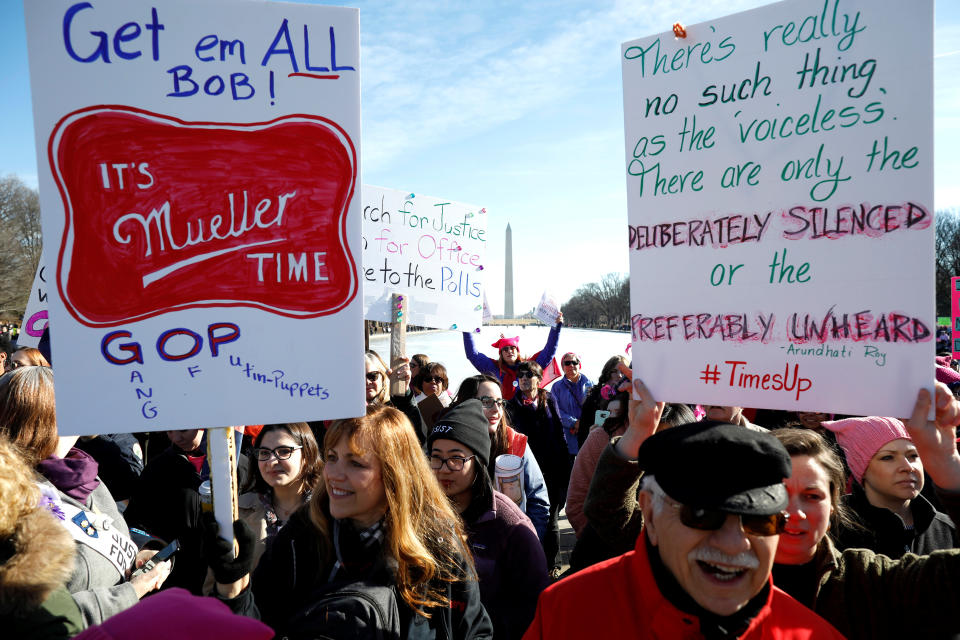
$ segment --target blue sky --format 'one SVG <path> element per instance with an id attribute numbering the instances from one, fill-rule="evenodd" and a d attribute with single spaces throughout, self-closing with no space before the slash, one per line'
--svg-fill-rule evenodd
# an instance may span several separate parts
<path id="1" fill-rule="evenodd" d="M 546 288 L 563 301 L 581 284 L 599 279 L 606 273 L 628 271 L 625 229 L 626 211 L 620 43 L 667 30 L 675 21 L 691 24 L 767 4 L 756 0 L 658 0 L 623 2 L 561 0 L 516 2 L 376 2 L 324 2 L 360 8 L 361 42 L 363 182 L 484 206 L 490 211 L 487 280 L 488 298 L 495 314 L 503 311 L 503 229 L 510 222 L 514 239 L 515 310 L 533 308 Z M 0 0 L 0 57 L 5 63 L 0 89 L 0 175 L 15 174 L 35 186 L 37 173 L 23 14 L 20 0 Z M 938 2 L 935 29 L 935 207 L 960 207 L 960 67 L 960 2 Z M 909 36 L 890 45 L 910 46 Z"/>

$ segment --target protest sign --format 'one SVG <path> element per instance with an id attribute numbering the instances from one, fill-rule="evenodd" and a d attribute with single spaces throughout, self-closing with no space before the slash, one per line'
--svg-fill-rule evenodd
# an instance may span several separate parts
<path id="1" fill-rule="evenodd" d="M 544 324 L 550 326 L 555 323 L 560 312 L 560 307 L 555 297 L 545 290 L 534 312 L 534 317 Z"/>
<path id="2" fill-rule="evenodd" d="M 38 265 L 30 292 L 26 309 L 21 325 L 21 330 L 17 340 L 18 346 L 37 348 L 44 330 L 48 325 L 48 315 L 47 302 L 49 294 L 49 283 L 47 282 L 45 261 L 41 259 Z"/>
<path id="3" fill-rule="evenodd" d="M 951 277 L 951 317 L 950 321 L 951 331 L 951 350 L 953 359 L 960 359 L 960 276 Z"/>
<path id="4" fill-rule="evenodd" d="M 52 350 L 55 359 L 58 424 L 61 434 L 127 432 L 356 416 L 363 414 L 362 309 L 360 298 L 359 103 L 359 31 L 357 10 L 277 3 L 172 0 L 158 5 L 122 0 L 25 2 L 44 238 L 46 246 Z"/>
<path id="5" fill-rule="evenodd" d="M 685 38 L 667 32 L 622 45 L 630 254 L 633 355 L 636 370 L 659 400 L 874 415 L 910 415 L 918 388 L 933 385 L 934 319 L 932 101 L 933 1 L 904 2 L 889 0 L 790 0 L 685 28 Z"/>
<path id="6" fill-rule="evenodd" d="M 363 265 L 364 319 L 389 323 L 391 319 L 391 294 L 402 294 L 408 303 L 408 320 L 410 324 L 436 328 L 472 331 L 481 326 L 483 298 L 483 271 L 486 254 L 486 209 L 403 191 L 363 185 Z"/>

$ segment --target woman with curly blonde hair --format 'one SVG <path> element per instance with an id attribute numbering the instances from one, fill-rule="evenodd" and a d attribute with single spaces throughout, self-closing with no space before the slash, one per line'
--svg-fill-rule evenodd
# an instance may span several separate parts
<path id="1" fill-rule="evenodd" d="M 459 518 L 434 477 L 406 416 L 392 407 L 370 408 L 365 417 L 336 421 L 330 426 L 323 443 L 323 476 L 307 509 L 299 510 L 279 533 L 260 561 L 251 581 L 247 575 L 231 575 L 230 562 L 210 562 L 217 578 L 217 595 L 226 600 L 236 612 L 259 616 L 283 635 L 306 631 L 340 637 L 326 623 L 337 616 L 318 613 L 314 603 L 344 587 L 354 591 L 358 583 L 391 587 L 397 596 L 393 612 L 386 612 L 386 625 L 394 627 L 400 638 L 486 638 L 492 635 L 491 623 L 481 604 L 475 572 Z M 243 558 L 247 533 L 244 526 L 236 525 Z"/>

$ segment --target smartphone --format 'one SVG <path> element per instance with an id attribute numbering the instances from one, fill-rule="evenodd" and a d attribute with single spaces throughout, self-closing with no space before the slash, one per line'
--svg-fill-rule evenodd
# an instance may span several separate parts
<path id="1" fill-rule="evenodd" d="M 131 574 L 131 578 L 132 578 L 150 571 L 158 564 L 170 558 L 179 548 L 179 544 L 178 540 L 175 540 L 161 550 L 146 562 L 138 569 Z"/>
<path id="2" fill-rule="evenodd" d="M 595 420 L 594 424 L 597 426 L 602 426 L 607 418 L 610 416 L 610 412 L 606 410 L 597 410 L 595 413 Z"/>

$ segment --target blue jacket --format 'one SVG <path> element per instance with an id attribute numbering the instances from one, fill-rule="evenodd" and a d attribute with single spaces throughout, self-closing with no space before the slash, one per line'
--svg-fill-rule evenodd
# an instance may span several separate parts
<path id="1" fill-rule="evenodd" d="M 570 454 L 577 454 L 579 449 L 578 435 L 569 432 L 580 418 L 582 405 L 588 391 L 593 385 L 591 380 L 581 373 L 577 381 L 572 382 L 564 376 L 553 383 L 551 391 L 557 404 L 558 414 L 564 429 L 564 435 Z"/>

